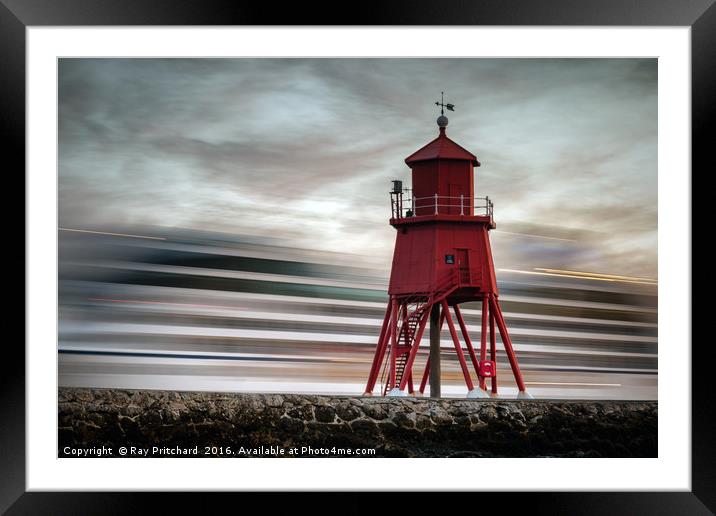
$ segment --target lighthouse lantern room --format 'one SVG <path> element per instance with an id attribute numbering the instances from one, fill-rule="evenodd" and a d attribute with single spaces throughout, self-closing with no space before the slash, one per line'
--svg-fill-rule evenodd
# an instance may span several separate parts
<path id="1" fill-rule="evenodd" d="M 404 160 L 412 171 L 412 189 L 403 189 L 401 181 L 394 181 L 390 194 L 392 214 L 389 222 L 397 231 L 388 293 L 389 299 L 365 390 L 366 395 L 372 395 L 380 376 L 382 395 L 401 396 L 415 393 L 415 384 L 420 381 L 418 389 L 422 395 L 429 380 L 431 397 L 440 397 L 440 332 L 446 322 L 467 389 L 467 397 L 497 396 L 497 330 L 500 335 L 519 392 L 518 397 L 530 397 L 527 393 L 501 309 L 488 231 L 495 228 L 492 201 L 487 197 L 474 197 L 474 167 L 480 167 L 477 157 L 446 136 L 448 121 L 443 109 L 454 110 L 454 106 L 440 100 L 441 114 L 437 120 L 439 135 Z M 479 302 L 481 307 L 481 323 L 480 342 L 473 344 L 459 305 L 466 302 Z M 430 320 L 430 353 L 422 371 L 414 371 L 418 349 Z M 474 370 L 476 383 L 473 378 L 468 361 Z M 460 342 L 458 330 L 464 342 Z"/>

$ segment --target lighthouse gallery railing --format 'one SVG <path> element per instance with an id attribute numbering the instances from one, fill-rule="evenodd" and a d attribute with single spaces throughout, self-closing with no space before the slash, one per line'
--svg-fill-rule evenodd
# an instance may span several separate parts
<path id="1" fill-rule="evenodd" d="M 392 218 L 404 218 L 416 216 L 445 214 L 460 215 L 479 215 L 493 217 L 493 203 L 488 197 L 452 196 L 443 196 L 435 195 L 423 197 L 412 196 L 409 189 L 400 192 L 390 191 Z"/>

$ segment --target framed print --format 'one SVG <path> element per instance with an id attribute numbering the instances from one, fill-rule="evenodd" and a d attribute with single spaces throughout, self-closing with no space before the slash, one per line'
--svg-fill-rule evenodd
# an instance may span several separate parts
<path id="1" fill-rule="evenodd" d="M 691 168 L 706 166 L 713 113 L 714 7 L 708 2 L 653 2 L 633 9 L 614 2 L 596 11 L 567 1 L 525 6 L 446 5 L 438 12 L 412 4 L 340 19 L 327 10 L 317 19 L 216 2 L 164 12 L 159 3 L 2 2 L 3 123 L 26 182 L 26 349 L 16 353 L 5 390 L 3 510 L 14 513 L 132 506 L 138 491 L 481 491 L 531 491 L 520 499 L 540 512 L 663 511 L 705 513 L 713 509 L 713 413 L 703 346 L 691 342 Z"/>

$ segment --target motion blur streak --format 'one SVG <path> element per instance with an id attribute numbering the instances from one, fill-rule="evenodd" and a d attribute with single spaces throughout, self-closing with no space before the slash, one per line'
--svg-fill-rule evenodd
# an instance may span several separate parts
<path id="1" fill-rule="evenodd" d="M 158 389 L 361 394 L 370 365 L 387 301 L 387 271 L 372 267 L 365 257 L 298 249 L 283 241 L 163 228 L 99 228 L 59 232 L 59 383 L 64 386 Z M 657 283 L 650 279 L 556 269 L 523 268 L 499 271 L 500 298 L 530 394 L 545 398 L 657 399 Z M 459 366 L 447 329 L 443 334 L 443 395 L 461 397 L 465 394 Z M 504 396 L 513 396 L 517 393 L 505 355 L 498 353 L 499 375 Z M 479 304 L 467 304 L 463 311 L 470 333 L 479 344 L 481 314 Z M 425 341 L 417 358 L 417 371 L 426 362 L 428 347 Z M 149 238 L 125 238 L 144 235 L 156 235 Z"/>
<path id="2" fill-rule="evenodd" d="M 65 228 L 59 228 L 59 231 L 66 231 L 75 232 L 96 234 L 113 236 L 117 236 L 133 238 L 140 238 L 158 240 L 166 240 L 162 237 L 157 237 L 141 235 L 137 235 L 121 233 L 104 232 L 88 230 L 81 229 Z"/>
<path id="3" fill-rule="evenodd" d="M 536 270 L 554 273 L 565 273 L 569 275 L 573 275 L 585 277 L 599 278 L 610 279 L 616 281 L 642 281 L 652 283 L 657 283 L 656 279 L 639 277 L 617 275 L 613 275 L 593 273 L 587 273 L 579 271 L 546 269 L 542 268 L 536 268 Z"/>
<path id="4" fill-rule="evenodd" d="M 550 269 L 535 268 L 535 271 L 526 271 L 510 269 L 499 269 L 502 271 L 523 274 L 527 274 L 564 277 L 582 278 L 600 281 L 614 281 L 630 283 L 646 284 L 657 285 L 657 281 L 649 278 L 643 278 L 623 276 L 608 275 L 592 273 L 588 273 L 573 271 L 561 271 Z"/>

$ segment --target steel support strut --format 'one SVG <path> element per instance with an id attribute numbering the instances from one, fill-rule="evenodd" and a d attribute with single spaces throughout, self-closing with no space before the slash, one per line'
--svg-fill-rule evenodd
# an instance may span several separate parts
<path id="1" fill-rule="evenodd" d="M 453 308 L 462 334 L 468 349 L 468 352 L 476 373 L 479 378 L 479 366 L 475 351 L 467 330 L 467 328 L 460 310 L 457 304 Z"/>
<path id="2" fill-rule="evenodd" d="M 430 357 L 428 356 L 425 367 L 419 390 L 420 393 L 423 394 L 428 381 L 429 374 L 430 370 Z"/>
<path id="3" fill-rule="evenodd" d="M 444 311 L 441 315 L 441 305 L 438 303 L 433 303 L 431 309 L 430 322 L 430 349 L 429 353 L 431 366 L 429 372 L 430 394 L 430 398 L 440 398 L 441 394 L 441 339 L 442 317 L 444 317 Z"/>
<path id="4" fill-rule="evenodd" d="M 388 342 L 386 337 L 388 333 L 389 324 L 392 310 L 392 301 L 389 299 L 387 306 L 380 334 L 378 341 L 378 345 L 376 349 L 364 394 L 368 395 L 372 394 L 374 388 L 377 381 L 378 374 L 380 373 L 380 366 L 383 360 Z"/>
<path id="5" fill-rule="evenodd" d="M 491 312 L 494 313 L 496 322 L 509 360 L 516 383 L 520 392 L 525 392 L 526 390 L 519 367 L 512 346 L 511 342 L 498 301 L 495 296 L 490 296 L 490 304 Z"/>
<path id="6" fill-rule="evenodd" d="M 431 364 L 430 357 L 429 355 L 426 362 L 424 371 L 419 390 L 422 395 L 428 382 L 429 375 L 431 370 Z M 440 317 L 439 324 L 440 331 L 441 332 L 444 321 L 445 314 L 443 312 Z M 432 304 L 428 310 L 432 310 Z"/>
<path id="7" fill-rule="evenodd" d="M 480 360 L 482 361 L 486 360 L 487 334 L 487 327 L 489 308 L 489 303 L 486 295 L 484 295 L 482 300 L 481 317 L 481 337 Z M 486 391 L 486 385 L 484 377 L 480 377 L 480 388 Z"/>
<path id="8" fill-rule="evenodd" d="M 391 301 L 392 305 L 391 311 L 390 334 L 391 345 L 390 354 L 390 363 L 388 380 L 386 388 L 386 392 L 387 392 L 394 387 L 396 378 L 397 350 L 397 331 L 398 309 L 397 300 L 393 297 Z"/>
<path id="9" fill-rule="evenodd" d="M 413 341 L 405 367 L 402 379 L 398 390 L 404 390 L 407 381 L 410 383 L 410 393 L 413 393 L 412 378 L 412 367 L 417 354 L 418 348 L 427 323 L 430 317 L 430 310 L 426 309 L 423 314 L 418 327 L 417 332 Z"/>
<path id="10" fill-rule="evenodd" d="M 446 315 L 445 316 L 448 326 L 455 348 L 465 381 L 469 391 L 473 391 L 474 387 L 467 365 L 461 345 L 451 316 L 449 306 L 446 299 L 442 300 L 443 311 Z"/>
<path id="11" fill-rule="evenodd" d="M 496 364 L 496 343 L 495 324 L 495 320 L 494 313 L 490 310 L 489 319 L 490 343 L 490 360 Z M 493 395 L 497 395 L 497 371 L 495 370 L 491 379 L 491 391 Z"/>

